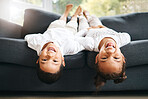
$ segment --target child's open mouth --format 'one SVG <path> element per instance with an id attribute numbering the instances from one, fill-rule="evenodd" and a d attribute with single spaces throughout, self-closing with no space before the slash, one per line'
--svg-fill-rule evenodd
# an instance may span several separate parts
<path id="1" fill-rule="evenodd" d="M 52 47 L 50 47 L 49 46 L 48 51 L 55 52 L 57 51 Z"/>
<path id="2" fill-rule="evenodd" d="M 106 44 L 106 48 L 115 48 L 115 44 L 111 43 L 113 42 L 109 42 Z"/>

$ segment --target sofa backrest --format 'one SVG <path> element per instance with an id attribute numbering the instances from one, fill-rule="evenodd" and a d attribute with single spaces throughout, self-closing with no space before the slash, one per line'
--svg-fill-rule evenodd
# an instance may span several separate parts
<path id="1" fill-rule="evenodd" d="M 22 34 L 21 37 L 24 38 L 26 34 L 42 33 L 44 33 L 48 27 L 50 23 L 57 19 L 59 19 L 60 15 L 53 13 L 41 10 L 35 9 L 26 9 L 25 12 L 24 17 L 24 21 L 22 30 Z"/>
<path id="2" fill-rule="evenodd" d="M 130 34 L 132 39 L 132 41 L 137 40 L 141 40 L 148 39 L 148 12 L 144 12 L 142 13 L 135 13 L 120 15 L 114 16 L 110 16 L 102 17 L 100 18 L 103 24 L 108 27 L 113 29 L 119 32 L 126 32 Z"/>
<path id="3" fill-rule="evenodd" d="M 148 12 L 145 12 L 141 13 L 134 13 L 121 15 L 111 16 L 105 16 L 100 18 L 100 19 L 104 25 L 115 30 L 119 32 L 126 32 L 130 34 L 133 41 L 134 40 L 139 40 L 148 39 L 148 28 L 147 30 L 148 22 Z M 57 19 L 59 19 L 60 15 L 53 13 L 41 10 L 35 9 L 26 9 L 25 11 L 24 18 L 24 22 L 23 26 L 22 33 L 21 37 L 24 38 L 25 35 L 28 34 L 39 33 L 43 33 L 47 28 L 51 22 Z"/>

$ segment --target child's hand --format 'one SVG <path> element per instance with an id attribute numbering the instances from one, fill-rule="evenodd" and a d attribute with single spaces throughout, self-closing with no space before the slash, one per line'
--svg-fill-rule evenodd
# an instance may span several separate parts
<path id="1" fill-rule="evenodd" d="M 100 28 L 97 26 L 92 26 L 86 29 L 89 29 L 87 30 L 93 29 Z"/>
<path id="2" fill-rule="evenodd" d="M 88 29 L 89 30 L 94 28 L 92 27 L 90 27 L 86 29 Z"/>
<path id="3" fill-rule="evenodd" d="M 98 25 L 98 28 L 106 28 L 106 27 L 102 25 Z"/>
<path id="4" fill-rule="evenodd" d="M 101 28 L 106 28 L 106 27 L 102 25 L 97 25 L 99 26 L 94 26 L 87 28 L 88 30 L 92 29 Z"/>

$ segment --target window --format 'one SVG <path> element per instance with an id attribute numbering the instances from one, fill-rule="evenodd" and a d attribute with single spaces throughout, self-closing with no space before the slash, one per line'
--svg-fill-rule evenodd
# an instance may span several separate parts
<path id="1" fill-rule="evenodd" d="M 64 12 L 65 8 L 66 5 L 71 3 L 72 5 L 73 3 L 74 7 L 71 12 L 70 15 L 72 15 L 77 7 L 80 5 L 81 5 L 83 9 L 87 10 L 91 13 L 89 14 L 94 14 L 98 16 L 99 17 L 104 16 L 108 16 L 121 14 L 137 12 L 148 12 L 148 0 L 1 0 L 0 3 L 0 13 L 1 13 L 0 17 L 8 20 L 15 23 L 22 25 L 23 23 L 23 18 L 25 9 L 30 8 L 32 8 L 44 10 L 52 12 L 61 14 Z M 4 9 L 6 10 L 3 10 Z"/>
<path id="2" fill-rule="evenodd" d="M 25 9 L 29 8 L 40 9 L 44 10 L 45 9 L 49 9 L 45 6 L 43 6 L 43 3 L 49 3 L 45 1 L 50 1 L 48 0 L 42 0 L 44 1 L 40 0 L 11 0 L 10 3 L 10 16 L 9 20 L 12 22 L 14 22 L 21 25 L 23 24 L 23 18 L 25 10 Z"/>
<path id="3" fill-rule="evenodd" d="M 74 4 L 75 7 L 72 12 L 74 12 L 74 11 L 78 5 L 81 5 L 83 9 L 87 10 L 91 13 L 89 14 L 94 14 L 98 16 L 99 17 L 104 16 L 108 16 L 121 14 L 137 12 L 148 12 L 148 0 L 72 0 L 74 1 L 70 0 L 57 0 L 59 1 L 53 4 L 54 11 L 62 14 L 64 10 L 65 9 L 63 9 L 66 4 L 70 3 Z"/>
<path id="4" fill-rule="evenodd" d="M 31 8 L 45 10 L 52 11 L 52 0 L 1 0 L 0 3 L 0 14 L 1 12 L 0 18 L 2 18 L 9 21 L 16 23 L 20 25 L 23 25 L 23 21 L 25 9 Z"/>

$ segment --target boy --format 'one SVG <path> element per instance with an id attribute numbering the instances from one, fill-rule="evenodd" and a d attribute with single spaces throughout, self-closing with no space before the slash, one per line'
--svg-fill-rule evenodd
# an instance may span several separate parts
<path id="1" fill-rule="evenodd" d="M 37 69 L 37 74 L 40 80 L 46 83 L 52 83 L 58 80 L 60 77 L 62 70 L 63 67 L 65 67 L 64 56 L 65 55 L 70 55 L 78 53 L 80 51 L 84 50 L 84 47 L 78 43 L 79 42 L 75 40 L 75 38 L 74 34 L 77 33 L 77 16 L 82 10 L 80 6 L 77 8 L 75 12 L 70 21 L 66 24 L 66 20 L 69 13 L 73 6 L 74 5 L 70 4 L 66 6 L 66 9 L 64 13 L 60 18 L 60 19 L 55 21 L 51 23 L 46 31 L 42 34 L 30 34 L 25 36 L 25 40 L 28 42 L 28 46 L 33 49 L 36 50 L 39 57 L 38 61 L 36 62 L 40 64 L 39 65 Z"/>
<path id="2" fill-rule="evenodd" d="M 121 47 L 129 43 L 130 41 L 130 35 L 126 33 L 117 33 L 117 32 L 102 25 L 101 21 L 95 16 L 90 16 L 88 12 L 86 11 L 83 12 L 84 16 L 80 15 L 79 20 L 79 33 L 75 34 L 78 36 L 85 36 L 89 42 L 87 42 L 87 47 L 85 47 L 87 50 L 92 51 L 99 52 L 96 57 L 95 63 L 97 66 L 96 65 L 97 74 L 95 78 L 95 84 L 97 89 L 98 89 L 106 83 L 106 80 L 114 80 L 114 83 L 119 83 L 126 79 L 128 77 L 126 76 L 125 75 L 125 59 L 123 54 L 121 53 L 120 48 Z"/>

